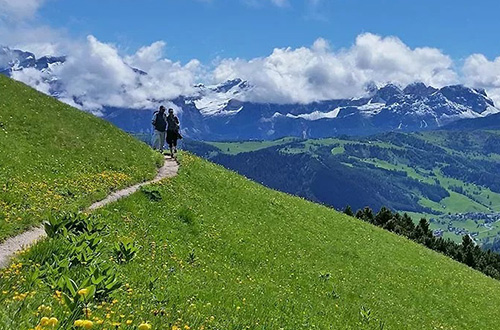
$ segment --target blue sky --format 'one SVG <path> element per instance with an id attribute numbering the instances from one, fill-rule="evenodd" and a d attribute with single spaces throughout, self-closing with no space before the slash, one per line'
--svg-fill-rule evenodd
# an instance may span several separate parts
<path id="1" fill-rule="evenodd" d="M 185 62 L 195 57 L 206 63 L 217 57 L 241 57 L 246 59 L 267 55 L 275 48 L 309 46 L 319 37 L 327 39 L 335 49 L 349 47 L 360 33 L 369 32 L 385 36 L 397 36 L 410 47 L 426 46 L 439 48 L 456 60 L 460 60 L 473 53 L 481 53 L 492 59 L 500 54 L 500 44 L 499 40 L 500 22 L 497 16 L 500 11 L 500 1 L 430 0 L 407 1 L 403 0 L 345 0 L 335 1 L 294 0 L 276 3 L 264 0 L 148 0 L 139 1 L 129 0 L 51 0 L 43 5 L 38 15 L 39 20 L 50 26 L 67 30 L 71 36 L 82 37 L 91 34 L 103 41 L 115 43 L 124 51 L 134 51 L 141 46 L 159 40 L 167 42 L 168 57 Z"/>

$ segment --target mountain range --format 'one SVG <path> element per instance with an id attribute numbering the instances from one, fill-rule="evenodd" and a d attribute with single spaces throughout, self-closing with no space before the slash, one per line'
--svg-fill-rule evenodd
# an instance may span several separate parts
<path id="1" fill-rule="evenodd" d="M 154 100 L 158 103 L 171 102 L 181 109 L 180 114 L 184 135 L 190 138 L 208 140 L 247 140 L 252 139 L 269 140 L 287 136 L 294 136 L 302 138 L 319 138 L 343 135 L 367 135 L 388 131 L 416 131 L 436 129 L 461 120 L 483 118 L 500 113 L 499 109 L 483 90 L 457 85 L 435 88 L 420 82 L 416 82 L 404 87 L 393 84 L 378 86 L 374 84 L 367 86 L 366 96 L 359 98 L 341 99 L 320 101 L 307 104 L 287 104 L 257 103 L 250 101 L 253 87 L 251 82 L 236 79 L 215 85 L 196 84 L 193 93 L 168 100 Z M 66 56 L 47 56 L 37 59 L 33 53 L 2 47 L 0 51 L 0 73 L 11 76 L 17 71 L 32 69 L 42 71 L 44 82 L 50 84 L 49 94 L 56 97 L 64 93 L 64 82 L 52 72 L 52 66 L 65 65 Z M 104 105 L 99 115 L 126 131 L 134 133 L 150 133 L 150 118 L 155 109 L 139 109 L 110 107 Z M 135 75 L 145 75 L 149 73 L 134 68 Z M 31 85 L 37 85 L 38 81 L 30 81 Z M 79 104 L 79 99 L 73 98 L 74 103 Z"/>
<path id="2" fill-rule="evenodd" d="M 37 59 L 33 53 L 7 48 L 9 47 L 0 47 L 0 74 L 11 76 L 14 71 L 19 71 L 32 68 L 42 71 L 49 69 L 51 65 L 63 64 L 66 60 L 66 56 L 44 56 Z"/>

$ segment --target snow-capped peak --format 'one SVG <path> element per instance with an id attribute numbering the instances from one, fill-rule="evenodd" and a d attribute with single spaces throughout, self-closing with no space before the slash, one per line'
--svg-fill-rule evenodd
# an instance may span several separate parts
<path id="1" fill-rule="evenodd" d="M 234 100 L 243 100 L 245 95 L 243 95 L 251 89 L 251 87 L 247 82 L 240 79 L 235 79 L 224 82 L 222 84 L 206 86 L 202 84 L 199 84 L 194 87 L 198 90 L 196 94 L 191 97 L 191 102 L 193 102 L 198 110 L 205 116 L 226 115 L 234 114 L 240 111 L 241 107 L 238 102 L 230 102 Z"/>

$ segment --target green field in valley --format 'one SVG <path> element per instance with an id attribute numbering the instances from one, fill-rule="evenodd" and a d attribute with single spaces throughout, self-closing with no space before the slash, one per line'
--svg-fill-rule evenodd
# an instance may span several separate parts
<path id="1" fill-rule="evenodd" d="M 397 211 L 413 214 L 416 222 L 422 216 L 432 219 L 431 226 L 434 230 L 442 230 L 444 236 L 459 242 L 464 234 L 471 234 L 479 244 L 491 243 L 500 238 L 496 225 L 482 219 L 485 214 L 493 215 L 500 213 L 500 172 L 497 164 L 500 157 L 500 141 L 498 132 L 491 131 L 458 132 L 450 131 L 414 133 L 388 133 L 370 137 L 357 138 L 351 137 L 319 139 L 315 140 L 285 139 L 267 142 L 224 142 L 210 143 L 210 153 L 199 146 L 192 151 L 271 187 L 327 204 L 339 209 L 349 204 L 357 208 L 369 206 L 377 210 L 382 206 L 388 206 Z M 303 171 L 298 171 L 286 164 L 295 164 Z M 472 221 L 476 227 L 465 224 Z M 248 147 L 237 149 L 241 145 Z M 335 186 L 344 188 L 335 190 Z M 349 179 L 342 180 L 342 175 Z M 347 197 L 340 198 L 341 193 Z"/>

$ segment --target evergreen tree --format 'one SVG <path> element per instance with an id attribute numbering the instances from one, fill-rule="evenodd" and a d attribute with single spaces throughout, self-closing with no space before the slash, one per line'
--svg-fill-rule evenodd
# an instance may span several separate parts
<path id="1" fill-rule="evenodd" d="M 471 246 L 475 245 L 474 244 L 472 240 L 469 235 L 464 235 L 462 238 L 462 246 L 463 250 L 465 250 Z"/>
<path id="2" fill-rule="evenodd" d="M 347 205 L 344 210 L 343 213 L 349 216 L 354 216 L 354 214 L 350 206 L 351 205 Z"/>
<path id="3" fill-rule="evenodd" d="M 413 230 L 414 230 L 415 226 L 415 225 L 413 221 L 410 216 L 406 213 L 404 213 L 401 220 L 402 227 L 404 228 L 407 234 L 408 237 Z"/>
<path id="4" fill-rule="evenodd" d="M 393 215 L 391 211 L 387 208 L 386 207 L 382 207 L 375 217 L 375 224 L 383 227 L 388 221 L 392 219 Z"/>
<path id="5" fill-rule="evenodd" d="M 372 211 L 369 207 L 365 207 L 362 213 L 361 219 L 367 222 L 374 223 L 374 216 Z"/>

